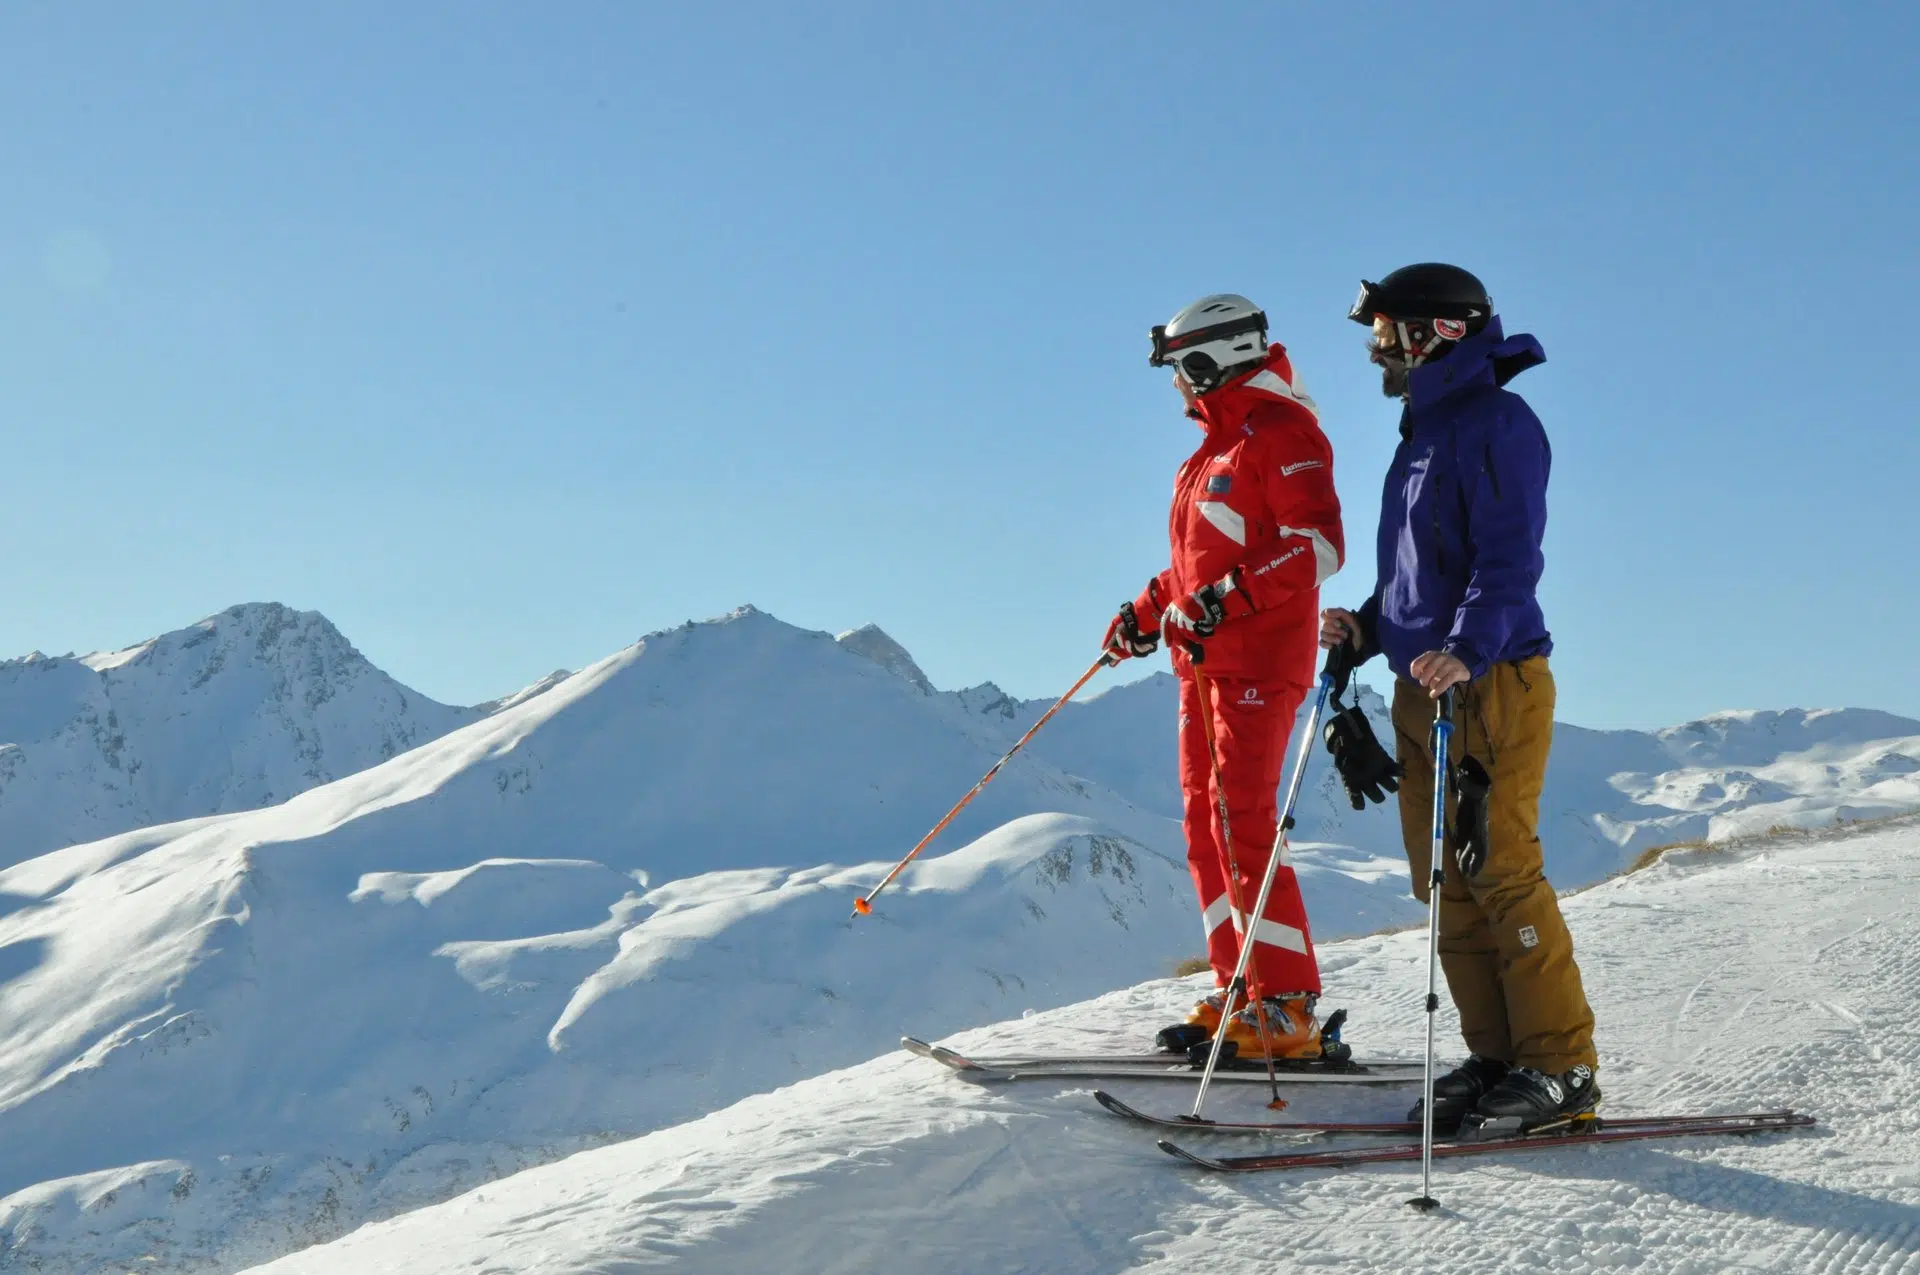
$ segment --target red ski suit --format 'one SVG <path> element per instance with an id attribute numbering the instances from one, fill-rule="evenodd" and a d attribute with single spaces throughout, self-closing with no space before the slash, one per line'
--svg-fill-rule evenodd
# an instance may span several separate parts
<path id="1" fill-rule="evenodd" d="M 1241 907 L 1252 908 L 1277 838 L 1278 798 L 1292 723 L 1316 676 L 1319 586 L 1344 563 L 1344 541 L 1330 449 L 1311 399 L 1297 389 L 1284 348 L 1275 344 L 1261 369 L 1201 397 L 1193 412 L 1206 438 L 1177 474 L 1170 523 L 1172 565 L 1151 581 L 1134 606 L 1144 628 L 1174 602 L 1209 584 L 1226 582 L 1226 618 L 1202 646 Z M 1180 686 L 1180 765 L 1189 865 L 1197 890 L 1210 961 L 1219 986 L 1226 986 L 1238 961 L 1244 918 L 1237 915 L 1193 663 L 1176 626 L 1166 632 Z M 1249 984 L 1262 995 L 1322 991 L 1297 875 L 1283 859 L 1264 913 L 1253 925 Z"/>

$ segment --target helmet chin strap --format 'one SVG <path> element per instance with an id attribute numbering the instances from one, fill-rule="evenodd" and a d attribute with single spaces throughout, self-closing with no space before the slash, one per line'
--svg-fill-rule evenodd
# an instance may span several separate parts
<path id="1" fill-rule="evenodd" d="M 1413 337 L 1413 326 L 1407 320 L 1393 319 L 1401 349 L 1406 357 L 1409 370 L 1423 365 L 1440 346 L 1447 342 L 1430 325 L 1425 325 L 1428 337 L 1425 342 L 1416 347 Z"/>

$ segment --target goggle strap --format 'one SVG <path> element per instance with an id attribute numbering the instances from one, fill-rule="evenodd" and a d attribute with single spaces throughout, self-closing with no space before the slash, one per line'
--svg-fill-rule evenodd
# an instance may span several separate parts
<path id="1" fill-rule="evenodd" d="M 1198 329 L 1169 338 L 1164 325 L 1156 325 L 1151 331 L 1153 345 L 1150 366 L 1164 366 L 1169 360 L 1168 356 L 1191 346 L 1213 340 L 1225 339 L 1251 332 L 1264 332 L 1268 329 L 1267 317 L 1263 311 L 1257 311 L 1246 317 Z"/>

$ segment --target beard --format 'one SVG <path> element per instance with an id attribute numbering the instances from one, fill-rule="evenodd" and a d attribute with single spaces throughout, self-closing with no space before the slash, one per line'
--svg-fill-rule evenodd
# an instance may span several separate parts
<path id="1" fill-rule="evenodd" d="M 1391 399 L 1401 399 L 1406 397 L 1410 390 L 1410 370 L 1405 359 L 1376 350 L 1370 354 L 1370 360 L 1382 369 L 1382 395 Z"/>

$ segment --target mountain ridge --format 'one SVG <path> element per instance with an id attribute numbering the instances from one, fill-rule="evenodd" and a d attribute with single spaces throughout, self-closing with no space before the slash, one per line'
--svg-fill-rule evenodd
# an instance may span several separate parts
<path id="1" fill-rule="evenodd" d="M 475 707 L 446 706 L 400 683 L 375 666 L 324 615 L 271 602 L 232 605 L 193 624 L 118 650 L 52 658 L 36 652 L 0 663 L 0 864 L 140 827 L 271 805 L 389 758 L 555 685 L 552 677 L 513 695 Z"/>

